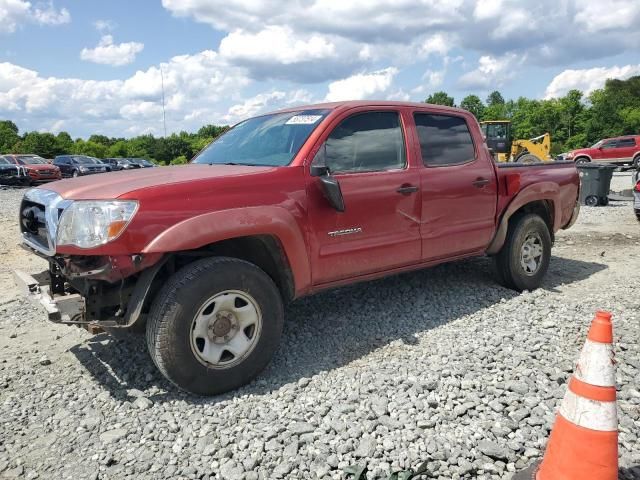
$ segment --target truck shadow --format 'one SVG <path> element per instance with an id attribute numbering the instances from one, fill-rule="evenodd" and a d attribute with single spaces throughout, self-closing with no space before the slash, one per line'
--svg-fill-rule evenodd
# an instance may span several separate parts
<path id="1" fill-rule="evenodd" d="M 265 394 L 282 386 L 347 364 L 395 340 L 409 346 L 418 343 L 417 335 L 477 312 L 496 303 L 516 297 L 518 293 L 498 286 L 492 276 L 490 260 L 479 258 L 336 289 L 298 300 L 287 307 L 284 331 L 280 348 L 272 362 L 258 378 L 250 384 L 235 391 L 212 398 L 202 398 L 183 393 L 166 381 L 156 369 L 146 351 L 143 335 L 117 340 L 103 333 L 70 349 L 80 362 L 113 397 L 132 401 L 127 389 L 146 391 L 154 401 L 185 400 L 189 402 L 210 404 L 247 394 L 256 395 Z M 560 286 L 583 280 L 604 269 L 606 265 L 558 257 L 554 257 L 543 288 L 554 291 Z"/>

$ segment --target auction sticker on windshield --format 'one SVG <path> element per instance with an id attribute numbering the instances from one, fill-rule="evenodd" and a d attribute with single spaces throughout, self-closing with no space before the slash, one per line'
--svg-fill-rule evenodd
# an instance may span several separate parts
<path id="1" fill-rule="evenodd" d="M 315 124 L 318 120 L 322 118 L 322 115 L 295 115 L 285 122 L 286 124 L 293 125 L 297 124 L 300 125 L 308 125 Z"/>

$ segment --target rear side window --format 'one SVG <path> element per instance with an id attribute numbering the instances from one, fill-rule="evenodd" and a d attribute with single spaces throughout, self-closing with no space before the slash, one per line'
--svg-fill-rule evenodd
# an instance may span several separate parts
<path id="1" fill-rule="evenodd" d="M 460 117 L 436 114 L 415 113 L 414 117 L 421 149 L 423 163 L 427 166 L 438 166 L 457 165 L 472 162 L 475 158 L 474 145 L 466 121 Z"/>
<path id="2" fill-rule="evenodd" d="M 623 147 L 631 147 L 636 145 L 635 139 L 633 138 L 626 138 L 618 140 L 617 145 L 618 148 Z"/>
<path id="3" fill-rule="evenodd" d="M 326 150 L 325 162 L 330 171 L 336 173 L 385 171 L 404 168 L 406 164 L 405 145 L 398 112 L 368 112 L 351 116 L 340 123 L 331 133 L 325 142 Z"/>

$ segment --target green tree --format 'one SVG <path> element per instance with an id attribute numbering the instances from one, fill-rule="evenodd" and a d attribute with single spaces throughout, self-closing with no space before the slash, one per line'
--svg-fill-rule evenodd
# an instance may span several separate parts
<path id="1" fill-rule="evenodd" d="M 56 137 L 50 133 L 43 133 L 34 131 L 26 134 L 20 144 L 18 153 L 29 153 L 38 155 L 47 158 L 53 158 L 57 153 L 57 146 Z"/>
<path id="2" fill-rule="evenodd" d="M 20 138 L 18 134 L 18 128 L 15 123 L 9 120 L 2 120 L 0 123 L 0 153 L 11 153 L 18 142 Z"/>
<path id="3" fill-rule="evenodd" d="M 89 137 L 88 141 L 94 143 L 100 144 L 109 147 L 112 143 L 116 143 L 113 140 L 108 137 L 104 135 L 96 134 L 94 134 Z"/>
<path id="4" fill-rule="evenodd" d="M 460 102 L 460 107 L 472 113 L 478 120 L 482 120 L 483 115 L 484 113 L 485 107 L 480 98 L 476 95 L 468 95 Z"/>
<path id="5" fill-rule="evenodd" d="M 129 157 L 128 143 L 124 140 L 120 140 L 112 144 L 108 149 L 108 157 Z"/>
<path id="6" fill-rule="evenodd" d="M 490 106 L 505 104 L 505 101 L 502 95 L 499 91 L 492 91 L 488 96 L 486 100 L 487 105 Z"/>
<path id="7" fill-rule="evenodd" d="M 70 135 L 66 132 L 63 131 L 58 133 L 56 137 L 56 154 L 59 155 L 71 153 L 73 149 L 74 143 Z"/>
<path id="8" fill-rule="evenodd" d="M 73 153 L 81 155 L 85 155 L 94 157 L 99 158 L 106 158 L 108 151 L 108 147 L 100 143 L 89 141 L 85 141 L 81 139 L 75 142 L 74 146 Z"/>
<path id="9" fill-rule="evenodd" d="M 440 105 L 449 106 L 454 107 L 454 98 L 450 96 L 444 91 L 440 91 L 432 93 L 425 101 L 425 103 Z"/>

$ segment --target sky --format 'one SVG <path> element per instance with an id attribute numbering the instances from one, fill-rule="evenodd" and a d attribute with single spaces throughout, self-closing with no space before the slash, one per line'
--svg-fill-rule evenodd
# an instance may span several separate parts
<path id="1" fill-rule="evenodd" d="M 589 92 L 602 86 L 607 78 L 625 78 L 640 74 L 640 0 L 255 0 L 48 0 L 42 1 L 0 0 L 0 118 L 14 121 L 22 131 L 68 131 L 75 139 L 97 133 L 125 138 L 148 133 L 163 135 L 162 95 L 164 90 L 167 133 L 196 130 L 204 124 L 233 124 L 245 118 L 279 108 L 328 101 L 355 99 L 424 100 L 429 94 L 442 89 L 454 97 L 457 104 L 469 93 L 482 97 L 497 89 L 506 97 L 555 98 L 574 88 Z"/>

